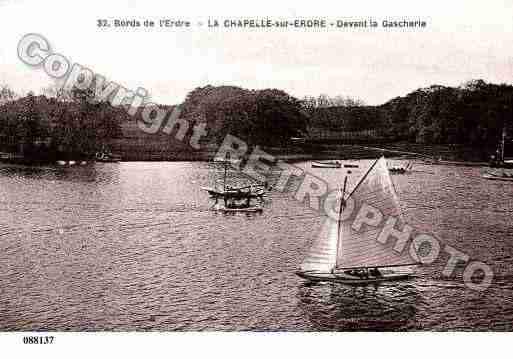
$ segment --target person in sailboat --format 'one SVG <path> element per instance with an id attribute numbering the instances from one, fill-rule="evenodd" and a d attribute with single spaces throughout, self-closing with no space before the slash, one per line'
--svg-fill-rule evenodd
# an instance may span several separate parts
<path id="1" fill-rule="evenodd" d="M 372 275 L 374 277 L 382 277 L 382 275 L 378 268 L 376 268 L 378 267 L 374 268 L 369 271 L 370 275 Z"/>
<path id="2" fill-rule="evenodd" d="M 362 269 L 361 269 L 357 272 L 359 272 L 359 275 L 361 278 L 368 279 L 369 275 L 368 276 L 368 272 L 366 268 Z"/>

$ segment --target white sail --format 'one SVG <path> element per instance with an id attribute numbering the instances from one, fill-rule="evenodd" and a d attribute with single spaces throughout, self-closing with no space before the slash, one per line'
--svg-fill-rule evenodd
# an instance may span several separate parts
<path id="1" fill-rule="evenodd" d="M 393 249 L 395 241 L 389 239 L 386 244 L 379 243 L 378 237 L 382 230 L 384 221 L 390 216 L 394 216 L 398 218 L 395 228 L 402 229 L 404 223 L 401 218 L 400 209 L 397 198 L 387 167 L 386 160 L 382 157 L 374 163 L 368 172 L 361 180 L 350 195 L 356 206 L 353 218 L 340 222 L 340 229 L 336 265 L 337 269 L 371 267 L 381 267 L 412 264 L 412 260 L 409 256 L 407 249 L 401 255 Z M 358 232 L 352 228 L 354 218 L 363 204 L 371 206 L 383 213 L 383 220 L 381 224 L 375 227 L 363 224 Z"/>
<path id="2" fill-rule="evenodd" d="M 330 272 L 335 267 L 337 255 L 337 240 L 338 222 L 327 217 L 320 234 L 313 244 L 305 259 L 301 265 L 301 271 L 321 271 Z"/>

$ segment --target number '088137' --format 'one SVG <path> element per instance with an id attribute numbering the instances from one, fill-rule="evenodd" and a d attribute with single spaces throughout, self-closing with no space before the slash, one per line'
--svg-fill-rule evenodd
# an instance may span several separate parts
<path id="1" fill-rule="evenodd" d="M 52 344 L 54 341 L 54 336 L 24 336 L 23 339 L 23 344 Z"/>

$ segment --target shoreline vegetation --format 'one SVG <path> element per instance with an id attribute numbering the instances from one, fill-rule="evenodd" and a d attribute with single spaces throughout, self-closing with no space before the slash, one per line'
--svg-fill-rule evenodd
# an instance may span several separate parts
<path id="1" fill-rule="evenodd" d="M 217 148 L 227 134 L 240 138 L 251 148 L 257 146 L 277 159 L 291 162 L 314 159 L 352 159 L 375 158 L 383 153 L 388 157 L 417 157 L 402 152 L 420 153 L 418 158 L 473 162 L 487 162 L 497 149 L 504 128 L 509 135 L 513 126 L 513 86 L 504 84 L 490 84 L 480 80 L 472 80 L 458 87 L 433 86 L 416 90 L 405 96 L 394 98 L 382 105 L 369 106 L 357 99 L 339 96 L 331 98 L 325 95 L 297 99 L 278 89 L 250 90 L 232 86 L 206 86 L 192 90 L 179 106 L 159 105 L 162 110 L 171 113 L 178 108 L 181 116 L 189 125 L 179 140 L 178 132 L 182 130 L 179 125 L 166 128 L 166 122 L 154 134 L 143 130 L 144 117 L 142 107 L 132 116 L 128 115 L 126 106 L 112 106 L 108 100 L 98 100 L 94 87 L 84 90 L 74 88 L 67 92 L 55 86 L 43 89 L 40 96 L 30 93 L 23 97 L 18 95 L 7 85 L 0 86 L 0 153 L 4 159 L 9 156 L 20 159 L 29 164 L 50 163 L 59 160 L 92 160 L 98 151 L 109 151 L 121 156 L 123 161 L 207 161 L 214 158 Z M 207 134 L 201 138 L 199 149 L 192 148 L 189 141 L 193 135 L 193 127 L 203 123 Z M 507 137 L 506 154 L 510 151 L 511 138 Z"/>

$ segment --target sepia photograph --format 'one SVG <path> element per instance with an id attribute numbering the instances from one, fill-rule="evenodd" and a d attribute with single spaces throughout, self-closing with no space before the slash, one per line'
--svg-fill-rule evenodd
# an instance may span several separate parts
<path id="1" fill-rule="evenodd" d="M 34 350 L 74 342 L 87 347 L 114 337 L 118 344 L 149 340 L 178 341 L 177 332 L 187 336 L 184 345 L 198 349 L 215 335 L 233 350 L 247 351 L 246 343 L 257 349 L 282 337 L 289 347 L 327 348 L 335 343 L 356 347 L 411 338 L 419 342 L 444 340 L 440 332 L 456 332 L 477 346 L 476 332 L 512 332 L 513 324 L 513 3 L 497 0 L 477 4 L 460 1 L 414 3 L 406 1 L 207 3 L 195 1 L 180 3 L 149 1 L 71 1 L 0 0 L 0 339 Z M 211 355 L 206 344 L 202 356 Z"/>

